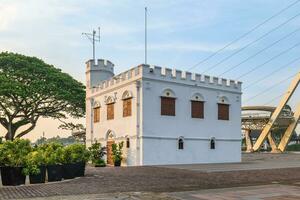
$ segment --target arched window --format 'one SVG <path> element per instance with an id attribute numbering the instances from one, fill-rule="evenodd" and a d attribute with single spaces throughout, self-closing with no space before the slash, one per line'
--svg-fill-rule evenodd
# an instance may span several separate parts
<path id="1" fill-rule="evenodd" d="M 220 96 L 218 99 L 218 120 L 229 120 L 230 111 L 229 108 L 229 102 L 228 98 L 224 96 Z"/>
<path id="2" fill-rule="evenodd" d="M 114 108 L 115 98 L 111 96 L 109 96 L 109 98 L 108 96 L 106 100 L 107 108 L 107 120 L 111 120 L 114 119 Z"/>
<path id="3" fill-rule="evenodd" d="M 95 101 L 93 105 L 93 117 L 94 119 L 93 118 L 94 123 L 100 122 L 100 102 L 96 101 Z"/>
<path id="4" fill-rule="evenodd" d="M 176 99 L 175 94 L 172 90 L 168 89 L 167 89 L 165 90 L 164 90 L 161 96 L 161 115 L 171 116 L 175 116 L 175 112 L 176 108 L 175 103 Z"/>
<path id="5" fill-rule="evenodd" d="M 130 148 L 130 139 L 128 138 L 126 138 L 126 148 Z"/>
<path id="6" fill-rule="evenodd" d="M 215 149 L 215 138 L 211 138 L 210 143 L 210 149 Z"/>
<path id="7" fill-rule="evenodd" d="M 204 99 L 202 95 L 198 93 L 197 93 L 193 95 L 191 99 L 191 117 L 194 118 L 204 118 Z"/>
<path id="8" fill-rule="evenodd" d="M 132 98 L 133 96 L 131 92 L 126 90 L 123 94 L 122 96 L 123 104 L 123 117 L 127 117 L 132 115 Z"/>
<path id="9" fill-rule="evenodd" d="M 183 150 L 184 148 L 184 139 L 183 138 L 179 138 L 178 141 L 178 148 L 179 150 Z"/>

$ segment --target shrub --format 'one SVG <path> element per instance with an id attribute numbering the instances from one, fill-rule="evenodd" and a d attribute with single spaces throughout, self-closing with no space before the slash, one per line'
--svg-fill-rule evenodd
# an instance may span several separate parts
<path id="1" fill-rule="evenodd" d="M 62 160 L 63 146 L 61 143 L 53 142 L 45 144 L 44 144 L 38 147 L 38 149 L 44 152 L 45 158 L 45 162 L 47 165 L 51 165 L 62 164 Z"/>
<path id="2" fill-rule="evenodd" d="M 106 147 L 102 147 L 101 145 L 102 144 L 97 142 L 93 144 L 88 149 L 90 153 L 90 158 L 92 162 L 92 164 L 99 166 L 104 166 L 106 165 L 104 159 L 103 161 L 103 156 L 106 155 Z"/>
<path id="3" fill-rule="evenodd" d="M 122 161 L 123 157 L 122 156 L 123 153 L 122 152 L 124 142 L 123 141 L 117 144 L 112 144 L 112 148 L 113 160 L 115 162 Z"/>
<path id="4" fill-rule="evenodd" d="M 33 151 L 29 153 L 26 157 L 26 164 L 24 170 L 23 168 L 23 173 L 26 175 L 32 174 L 35 175 L 40 173 L 40 171 L 39 167 L 41 166 L 45 166 L 46 164 L 46 160 L 45 153 L 43 150 L 39 149 L 34 151 Z"/>
<path id="5" fill-rule="evenodd" d="M 64 148 L 62 154 L 62 162 L 65 163 L 70 163 L 85 162 L 89 160 L 89 152 L 83 144 L 76 143 L 74 144 L 69 145 L 65 147 Z"/>
<path id="6" fill-rule="evenodd" d="M 26 156 L 30 153 L 32 149 L 29 140 L 20 139 L 16 139 L 13 141 L 7 141 L 1 144 L 0 147 L 0 166 L 20 167 L 21 167 L 25 166 L 26 162 Z"/>

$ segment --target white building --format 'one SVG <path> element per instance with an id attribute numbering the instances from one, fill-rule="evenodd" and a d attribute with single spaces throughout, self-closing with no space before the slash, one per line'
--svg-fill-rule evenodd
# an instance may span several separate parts
<path id="1" fill-rule="evenodd" d="M 87 145 L 96 140 L 108 148 L 107 162 L 111 165 L 111 144 L 117 142 L 124 141 L 124 159 L 122 164 L 130 166 L 139 165 L 182 164 L 199 163 L 241 162 L 241 83 L 236 81 L 164 68 L 146 65 L 140 65 L 114 76 L 114 65 L 108 60 L 98 60 L 96 64 L 93 60 L 88 60 L 86 68 L 86 107 Z"/>

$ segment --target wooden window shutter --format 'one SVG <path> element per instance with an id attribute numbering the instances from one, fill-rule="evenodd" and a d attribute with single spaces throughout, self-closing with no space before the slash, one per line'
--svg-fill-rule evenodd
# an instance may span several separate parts
<path id="1" fill-rule="evenodd" d="M 131 99 L 127 99 L 123 100 L 123 117 L 131 116 L 132 112 L 132 99 L 130 98 Z"/>
<path id="2" fill-rule="evenodd" d="M 100 120 L 100 107 L 97 107 L 93 109 L 94 115 L 94 122 L 99 122 Z"/>
<path id="3" fill-rule="evenodd" d="M 204 102 L 200 101 L 191 101 L 191 117 L 194 118 L 204 118 Z"/>
<path id="4" fill-rule="evenodd" d="M 229 105 L 227 104 L 218 104 L 218 119 L 221 120 L 229 120 Z"/>
<path id="5" fill-rule="evenodd" d="M 161 115 L 174 116 L 175 116 L 175 108 L 176 110 L 175 103 L 176 99 L 175 98 L 165 97 L 161 97 Z"/>
<path id="6" fill-rule="evenodd" d="M 107 107 L 107 120 L 115 119 L 114 118 L 114 103 L 110 104 L 108 104 Z"/>

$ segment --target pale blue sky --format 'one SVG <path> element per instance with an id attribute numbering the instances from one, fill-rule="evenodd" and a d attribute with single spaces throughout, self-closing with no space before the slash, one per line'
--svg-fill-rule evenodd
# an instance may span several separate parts
<path id="1" fill-rule="evenodd" d="M 69 73 L 77 79 L 84 82 L 85 78 L 85 61 L 91 58 L 91 45 L 87 39 L 80 34 L 84 32 L 91 32 L 93 28 L 101 27 L 101 43 L 97 45 L 97 57 L 111 60 L 116 66 L 115 70 L 117 73 L 142 63 L 144 59 L 144 7 L 148 6 L 148 63 L 161 66 L 186 70 L 209 55 L 246 32 L 283 8 L 296 1 L 294 0 L 251 0 L 246 1 L 234 0 L 176 0 L 172 1 L 146 0 L 142 1 L 130 0 L 50 0 L 46 1 L 32 0 L 0 0 L 0 51 L 11 51 L 39 57 Z M 300 13 L 300 2 L 252 33 L 208 61 L 194 68 L 192 72 L 203 72 L 227 56 L 235 52 L 286 20 Z M 210 75 L 218 75 L 274 42 L 300 27 L 300 16 L 228 60 L 209 72 Z M 273 56 L 296 44 L 300 41 L 300 30 L 292 35 L 241 65 L 229 73 L 223 74 L 225 78 L 235 78 L 266 61 Z M 252 84 L 272 71 L 300 56 L 300 46 L 299 46 L 248 75 L 241 78 L 245 86 Z M 244 100 L 264 90 L 273 84 L 286 78 L 300 70 L 300 59 L 297 62 L 267 79 L 243 91 Z M 287 81 L 265 94 L 245 103 L 249 105 L 263 104 L 284 92 L 290 82 Z M 296 105 L 297 99 L 293 98 L 291 104 Z M 277 99 L 270 103 L 274 105 L 279 102 Z M 299 96 L 299 91 L 294 96 Z"/>

